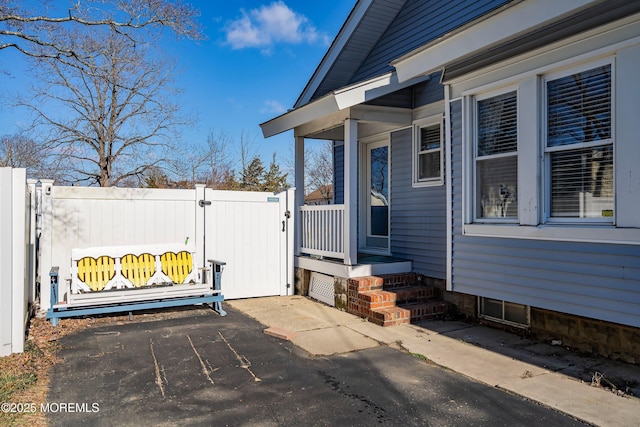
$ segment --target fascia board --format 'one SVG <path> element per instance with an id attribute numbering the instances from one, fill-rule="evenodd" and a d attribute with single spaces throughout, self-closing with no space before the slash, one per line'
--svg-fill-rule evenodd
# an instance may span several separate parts
<path id="1" fill-rule="evenodd" d="M 598 3 L 603 0 L 537 0 L 520 2 L 499 13 L 470 26 L 459 32 L 445 37 L 392 61 L 391 65 L 395 67 L 399 82 L 403 82 L 421 75 L 429 74 L 441 69 L 449 63 L 464 56 L 481 51 L 494 44 L 507 40 L 515 35 L 529 31 L 560 16 L 569 14 L 587 6 Z"/>
<path id="2" fill-rule="evenodd" d="M 392 73 L 387 73 L 387 74 L 340 89 L 333 92 L 334 95 L 339 108 L 342 109 L 363 103 L 367 101 L 367 93 L 371 90 L 391 85 L 392 79 Z"/>
<path id="3" fill-rule="evenodd" d="M 311 103 L 290 111 L 260 125 L 264 138 L 268 138 L 319 118 L 340 111 L 335 99 L 335 95 L 330 94 Z"/>

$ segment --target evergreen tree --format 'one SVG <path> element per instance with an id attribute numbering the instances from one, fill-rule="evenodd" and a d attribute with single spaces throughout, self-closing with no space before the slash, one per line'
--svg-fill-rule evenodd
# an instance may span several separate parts
<path id="1" fill-rule="evenodd" d="M 241 189 L 245 191 L 263 191 L 265 176 L 265 170 L 260 157 L 256 156 L 252 160 L 242 171 L 241 180 Z"/>
<path id="2" fill-rule="evenodd" d="M 287 188 L 287 173 L 282 173 L 279 166 L 276 162 L 276 155 L 274 152 L 272 159 L 269 169 L 266 173 L 264 178 L 263 191 L 267 191 L 277 193 L 283 191 Z"/>

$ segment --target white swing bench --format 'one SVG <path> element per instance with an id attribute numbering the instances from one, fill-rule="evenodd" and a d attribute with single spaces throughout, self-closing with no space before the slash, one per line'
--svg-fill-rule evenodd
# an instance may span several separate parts
<path id="1" fill-rule="evenodd" d="M 51 283 L 51 307 L 47 312 L 47 317 L 55 327 L 59 318 L 151 309 L 199 304 L 211 304 L 213 309 L 223 316 L 227 313 L 222 309 L 221 274 L 226 263 L 214 260 L 208 260 L 209 268 L 197 268 L 194 263 L 195 247 L 182 244 L 99 247 L 72 250 L 70 274 L 63 293 L 60 293 L 59 266 L 53 266 L 50 273 Z"/>

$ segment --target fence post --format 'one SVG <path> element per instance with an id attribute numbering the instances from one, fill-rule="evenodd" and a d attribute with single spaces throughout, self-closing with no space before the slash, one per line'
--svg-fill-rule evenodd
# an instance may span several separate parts
<path id="1" fill-rule="evenodd" d="M 30 209 L 28 222 L 29 226 L 29 247 L 28 260 L 29 294 L 29 304 L 32 305 L 36 297 L 36 220 L 37 201 L 36 188 L 37 180 L 32 179 L 28 179 L 27 184 L 29 191 L 30 200 L 29 205 Z"/>
<path id="2" fill-rule="evenodd" d="M 40 307 L 41 311 L 47 311 L 50 307 L 50 288 L 49 281 L 42 278 L 48 278 L 52 265 L 52 241 L 53 237 L 52 232 L 53 198 L 53 186 L 54 180 L 41 179 L 41 214 L 39 244 L 40 254 L 38 268 L 38 275 L 40 279 Z"/>
<path id="3" fill-rule="evenodd" d="M 280 279 L 281 277 L 280 295 L 293 295 L 294 287 L 294 249 L 293 242 L 295 218 L 294 205 L 295 189 L 291 188 L 278 194 L 280 207 L 280 216 L 282 223 L 282 234 L 280 240 L 280 254 L 281 270 Z"/>
<path id="4" fill-rule="evenodd" d="M 11 183 L 12 177 L 10 168 L 0 168 L 0 271 L 3 272 L 0 276 L 0 325 L 4 325 L 0 328 L 0 356 L 6 356 L 12 354 L 12 276 L 11 272 L 12 266 L 12 231 L 11 216 L 12 212 L 11 187 Z"/>
<path id="5" fill-rule="evenodd" d="M 205 268 L 206 255 L 204 252 L 206 249 L 206 238 L 205 234 L 206 230 L 205 225 L 206 218 L 205 213 L 206 209 L 205 198 L 205 184 L 196 184 L 195 187 L 195 236 L 191 237 L 194 239 L 193 243 L 196 248 L 196 259 L 193 261 L 198 268 Z M 207 280 L 206 272 L 202 270 L 203 280 Z"/>
<path id="6" fill-rule="evenodd" d="M 13 169 L 12 174 L 12 230 L 13 234 L 12 241 L 12 296 L 12 352 L 17 353 L 21 353 L 24 349 L 24 341 L 27 316 L 27 306 L 26 299 L 28 296 L 25 290 L 27 281 L 25 257 L 26 253 L 26 194 L 27 190 L 26 185 L 26 169 Z"/>

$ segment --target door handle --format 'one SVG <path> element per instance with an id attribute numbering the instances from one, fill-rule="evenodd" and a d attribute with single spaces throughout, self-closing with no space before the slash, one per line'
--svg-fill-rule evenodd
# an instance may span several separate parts
<path id="1" fill-rule="evenodd" d="M 282 232 L 285 232 L 285 225 L 286 223 L 283 219 L 282 224 Z"/>

